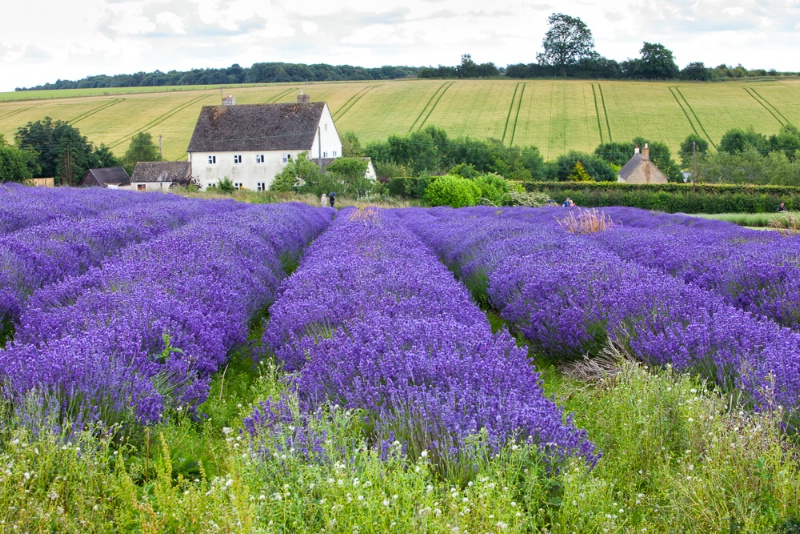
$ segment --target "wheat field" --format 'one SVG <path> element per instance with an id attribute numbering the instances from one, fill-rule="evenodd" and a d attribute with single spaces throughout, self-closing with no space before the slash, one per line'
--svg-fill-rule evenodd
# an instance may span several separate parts
<path id="1" fill-rule="evenodd" d="M 396 80 L 386 81 L 267 84 L 243 86 L 224 86 L 96 89 L 0 93 L 0 132 L 11 142 L 17 128 L 47 116 L 70 122 L 95 144 L 103 143 L 122 156 L 134 134 L 148 131 L 162 146 L 165 160 L 183 160 L 201 106 L 220 104 L 223 96 L 231 93 L 239 104 L 294 101 L 301 90 L 310 95 L 313 101 L 327 101 L 339 131 L 354 131 L 364 143 L 386 139 L 390 135 L 404 135 L 432 125 L 444 129 L 449 135 L 500 139 L 505 145 L 536 146 L 549 161 L 570 150 L 592 151 L 601 142 L 624 142 L 638 136 L 665 143 L 674 151 L 688 134 L 696 132 L 715 146 L 728 128 L 751 128 L 769 136 L 785 124 L 800 125 L 800 80 L 724 82 L 712 83 L 569 80 Z"/>

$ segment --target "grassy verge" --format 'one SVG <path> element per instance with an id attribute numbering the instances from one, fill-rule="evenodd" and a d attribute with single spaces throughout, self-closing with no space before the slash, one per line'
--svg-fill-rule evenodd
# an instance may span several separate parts
<path id="1" fill-rule="evenodd" d="M 742 226 L 754 228 L 768 228 L 772 222 L 777 219 L 786 219 L 788 211 L 784 213 L 730 213 L 708 214 L 691 214 L 694 216 L 703 218 L 721 220 L 733 223 Z M 794 212 L 789 213 L 797 217 L 800 213 Z"/>

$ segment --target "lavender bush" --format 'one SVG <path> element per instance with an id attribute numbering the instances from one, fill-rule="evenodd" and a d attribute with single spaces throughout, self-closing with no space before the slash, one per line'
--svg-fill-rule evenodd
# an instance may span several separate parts
<path id="1" fill-rule="evenodd" d="M 58 395 L 63 412 L 86 419 L 108 419 L 132 409 L 140 423 L 158 421 L 168 406 L 195 406 L 206 398 L 211 374 L 225 362 L 230 349 L 246 341 L 250 319 L 273 300 L 280 280 L 284 277 L 281 258 L 298 255 L 305 245 L 329 224 L 334 211 L 286 204 L 247 207 L 198 220 L 151 240 L 130 247 L 80 276 L 55 283 L 34 292 L 21 316 L 13 345 L 0 354 L 0 376 L 4 377 L 4 394 L 17 403 L 33 389 L 45 396 Z"/>
<path id="2" fill-rule="evenodd" d="M 0 235 L 4 235 L 21 229 L 50 221 L 59 218 L 66 218 L 74 221 L 95 215 L 104 211 L 137 204 L 149 204 L 169 200 L 172 196 L 155 193 L 145 193 L 97 188 L 49 188 L 29 187 L 14 183 L 0 184 Z"/>
<path id="3" fill-rule="evenodd" d="M 484 282 L 488 302 L 540 349 L 554 358 L 574 358 L 586 352 L 594 353 L 609 339 L 628 345 L 636 356 L 648 361 L 700 372 L 728 389 L 744 391 L 747 401 L 762 409 L 775 402 L 796 411 L 800 404 L 800 335 L 773 322 L 730 305 L 716 293 L 632 261 L 626 261 L 606 247 L 616 231 L 634 233 L 639 229 L 619 228 L 579 237 L 557 229 L 558 208 L 533 213 L 529 210 L 507 210 L 501 213 L 472 210 L 428 213 L 418 210 L 405 213 L 405 221 L 464 277 Z"/>
<path id="4" fill-rule="evenodd" d="M 800 331 L 800 265 L 800 240 L 796 237 L 781 237 L 778 233 L 748 230 L 729 223 L 701 220 L 687 216 L 673 215 L 668 217 L 675 223 L 671 225 L 661 225 L 663 217 L 651 216 L 651 222 L 638 210 L 630 208 L 608 208 L 607 212 L 627 226 L 612 232 L 597 234 L 592 237 L 623 258 L 657 269 L 707 289 L 721 296 L 730 304 L 738 308 L 773 319 L 780 324 Z M 702 221 L 690 226 L 693 221 Z"/>
<path id="5" fill-rule="evenodd" d="M 377 443 L 401 439 L 413 457 L 429 450 L 446 466 L 456 465 L 459 456 L 469 455 L 469 441 L 481 434 L 492 451 L 515 439 L 536 444 L 553 459 L 579 453 L 592 463 L 597 457 L 591 444 L 541 391 L 538 375 L 506 331 L 495 334 L 463 286 L 457 283 L 431 252 L 389 212 L 342 212 L 330 230 L 312 245 L 299 268 L 282 286 L 280 297 L 270 310 L 270 322 L 262 339 L 288 371 L 296 371 L 293 382 L 304 410 L 313 411 L 324 402 L 364 411 L 370 438 Z M 249 428 L 254 433 L 269 431 L 270 424 L 255 424 L 264 419 L 257 409 Z"/>
<path id="6" fill-rule="evenodd" d="M 134 243 L 146 241 L 199 218 L 241 209 L 242 205 L 232 201 L 206 202 L 167 195 L 168 200 L 144 204 L 139 203 L 103 212 L 95 216 L 88 216 L 79 222 L 63 217 L 0 237 L 0 321 L 14 322 L 18 319 L 25 301 L 34 290 L 68 276 L 78 276 L 92 266 L 96 266 L 105 258 Z"/>

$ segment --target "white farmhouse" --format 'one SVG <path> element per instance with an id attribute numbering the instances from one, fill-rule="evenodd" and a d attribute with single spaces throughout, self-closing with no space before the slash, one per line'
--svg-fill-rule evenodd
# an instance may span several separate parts
<path id="1" fill-rule="evenodd" d="M 188 148 L 188 156 L 192 171 L 192 177 L 200 183 L 203 189 L 216 184 L 223 178 L 230 178 L 235 187 L 261 191 L 267 190 L 275 177 L 290 161 L 304 151 L 312 161 L 341 157 L 342 145 L 328 106 L 323 102 L 307 102 L 307 95 L 301 95 L 296 103 L 234 105 L 228 99 L 228 105 L 216 106 L 203 106 Z"/>

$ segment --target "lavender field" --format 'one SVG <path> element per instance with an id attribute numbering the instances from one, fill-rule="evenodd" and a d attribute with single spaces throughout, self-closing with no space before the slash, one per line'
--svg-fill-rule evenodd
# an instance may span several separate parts
<path id="1" fill-rule="evenodd" d="M 0 527 L 4 531 L 112 532 L 640 532 L 689 531 L 796 532 L 800 527 L 800 468 L 797 434 L 800 405 L 800 240 L 718 222 L 617 207 L 590 214 L 568 208 L 329 209 L 296 204 L 256 205 L 155 194 L 0 186 L 0 317 L 3 327 L 0 367 Z M 585 215 L 602 219 L 604 226 L 573 224 Z"/>

